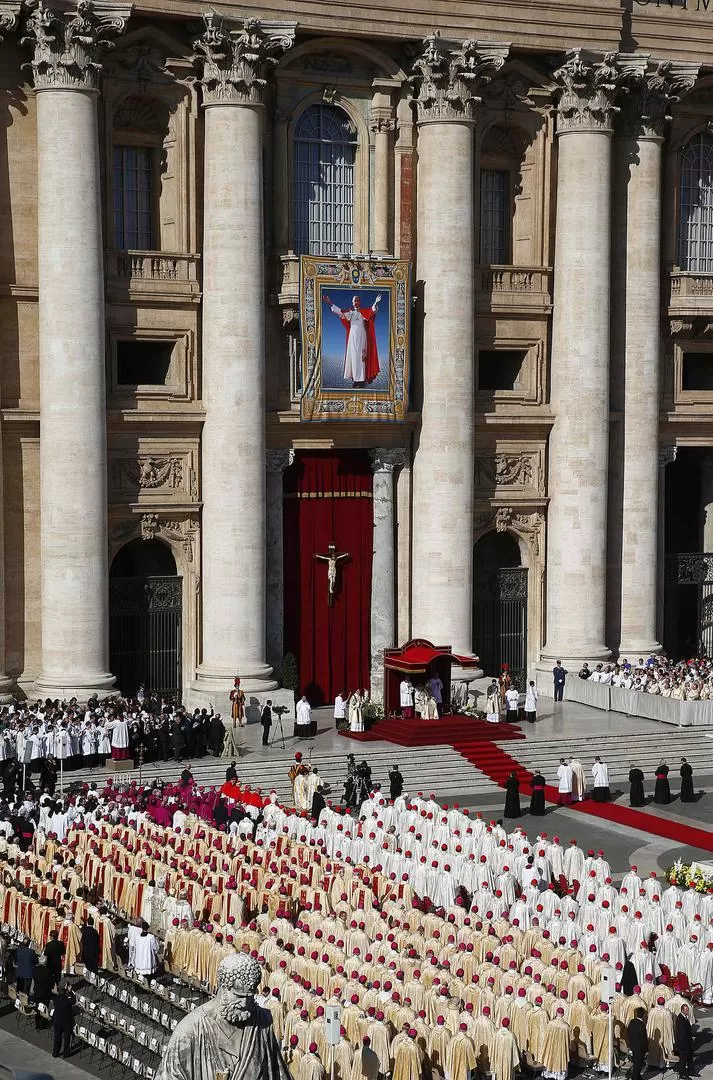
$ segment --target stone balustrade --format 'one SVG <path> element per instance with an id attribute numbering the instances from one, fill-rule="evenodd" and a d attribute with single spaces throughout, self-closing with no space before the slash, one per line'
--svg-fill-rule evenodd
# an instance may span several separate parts
<path id="1" fill-rule="evenodd" d="M 477 296 L 476 301 L 477 311 L 508 312 L 519 310 L 549 312 L 552 306 L 551 291 L 552 271 L 548 268 L 489 265 L 476 267 Z"/>
<path id="2" fill-rule="evenodd" d="M 713 275 L 691 272 L 685 272 L 675 270 L 670 274 L 669 293 L 669 315 L 683 314 L 692 315 L 699 313 L 704 314 L 713 314 Z"/>
<path id="3" fill-rule="evenodd" d="M 107 278 L 110 292 L 125 292 L 128 287 L 129 295 L 150 293 L 153 297 L 159 294 L 178 296 L 184 301 L 187 296 L 197 302 L 200 297 L 199 266 L 200 256 L 191 254 L 126 250 L 107 252 Z"/>

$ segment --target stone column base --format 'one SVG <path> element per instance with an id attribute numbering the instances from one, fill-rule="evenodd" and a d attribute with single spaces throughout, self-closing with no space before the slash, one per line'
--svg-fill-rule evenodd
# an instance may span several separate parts
<path id="1" fill-rule="evenodd" d="M 663 652 L 663 646 L 655 640 L 647 643 L 622 643 L 617 650 L 617 661 L 626 658 L 630 660 L 635 660 L 641 657 L 646 658 L 650 655 L 657 655 Z"/>
<path id="2" fill-rule="evenodd" d="M 226 722 L 231 718 L 231 705 L 229 694 L 233 687 L 233 680 L 211 681 L 205 680 L 199 677 L 191 683 L 184 697 L 184 704 L 190 710 L 212 707 Z M 269 698 L 273 707 L 281 707 L 287 710 L 282 714 L 283 724 L 292 723 L 295 716 L 295 696 L 293 691 L 276 687 L 272 689 L 263 683 L 261 689 L 247 689 L 248 681 L 243 682 L 241 677 L 241 686 L 245 694 L 246 719 L 248 723 L 259 723 L 261 709 Z"/>
<path id="3" fill-rule="evenodd" d="M 96 696 L 100 698 L 118 696 L 119 692 L 115 685 L 115 677 L 109 673 L 97 673 L 97 676 L 70 676 L 62 680 L 40 675 L 35 680 L 33 695 L 35 698 L 68 700 L 75 696 L 79 702 L 85 703 L 90 697 Z"/>

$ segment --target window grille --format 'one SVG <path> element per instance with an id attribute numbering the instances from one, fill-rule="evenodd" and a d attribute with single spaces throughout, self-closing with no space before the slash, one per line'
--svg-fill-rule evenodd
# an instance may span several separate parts
<path id="1" fill-rule="evenodd" d="M 713 140 L 709 135 L 699 134 L 686 147 L 682 155 L 681 174 L 679 252 L 680 268 L 685 271 L 704 273 L 713 273 Z"/>
<path id="2" fill-rule="evenodd" d="M 294 138 L 293 186 L 294 242 L 295 252 L 303 254 L 342 256 L 352 254 L 354 247 L 354 179 L 357 138 L 352 123 L 343 111 L 327 105 L 312 105 L 304 111 L 297 122 Z"/>

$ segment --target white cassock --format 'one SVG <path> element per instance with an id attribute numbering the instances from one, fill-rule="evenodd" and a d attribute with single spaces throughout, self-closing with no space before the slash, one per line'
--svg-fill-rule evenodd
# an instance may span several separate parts
<path id="1" fill-rule="evenodd" d="M 519 693 L 516 689 L 511 687 L 505 694 L 506 704 L 506 708 L 511 711 L 517 711 L 519 706 Z"/>
<path id="2" fill-rule="evenodd" d="M 309 774 L 304 774 L 300 773 L 295 777 L 294 784 L 294 800 L 296 808 L 302 810 L 307 810 L 311 808 L 311 799 L 308 798 L 308 780 Z"/>
<path id="3" fill-rule="evenodd" d="M 134 968 L 137 974 L 145 975 L 151 975 L 156 971 L 159 948 L 157 939 L 152 933 L 140 933 L 135 942 L 135 959 Z"/>
<path id="4" fill-rule="evenodd" d="M 486 718 L 488 722 L 494 723 L 498 723 L 500 718 L 500 696 L 497 687 L 492 693 L 488 693 L 486 701 Z"/>
<path id="5" fill-rule="evenodd" d="M 561 793 L 571 793 L 572 789 L 572 770 L 570 766 L 565 763 L 559 765 L 557 772 L 558 780 L 558 791 Z"/>
<path id="6" fill-rule="evenodd" d="M 296 709 L 296 722 L 297 726 L 308 726 L 311 722 L 311 707 L 308 701 L 304 701 L 300 700 L 297 704 Z"/>
<path id="7" fill-rule="evenodd" d="M 400 702 L 401 708 L 414 706 L 414 688 L 408 680 L 402 680 L 400 684 Z"/>
<path id="8" fill-rule="evenodd" d="M 332 304 L 331 312 L 340 318 L 349 322 L 350 327 L 345 354 L 344 379 L 356 382 L 364 382 L 366 376 L 367 338 L 366 323 L 360 311 L 352 308 L 343 310 Z"/>
<path id="9" fill-rule="evenodd" d="M 538 697 L 538 693 L 535 687 L 528 686 L 526 691 L 525 702 L 525 712 L 536 712 Z"/>
<path id="10" fill-rule="evenodd" d="M 584 772 L 581 763 L 574 759 L 570 764 L 573 774 L 574 782 L 573 787 L 573 791 L 578 801 L 583 801 L 586 784 Z"/>
<path id="11" fill-rule="evenodd" d="M 346 702 L 339 693 L 334 701 L 334 719 L 336 720 L 345 718 L 346 712 Z"/>

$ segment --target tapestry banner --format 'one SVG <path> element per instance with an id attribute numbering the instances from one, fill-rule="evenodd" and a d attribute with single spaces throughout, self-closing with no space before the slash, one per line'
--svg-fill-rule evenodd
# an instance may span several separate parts
<path id="1" fill-rule="evenodd" d="M 303 420 L 324 421 L 404 421 L 408 408 L 410 333 L 410 265 L 407 261 L 368 258 L 336 259 L 300 256 L 300 313 L 302 356 L 302 380 L 301 415 Z"/>

